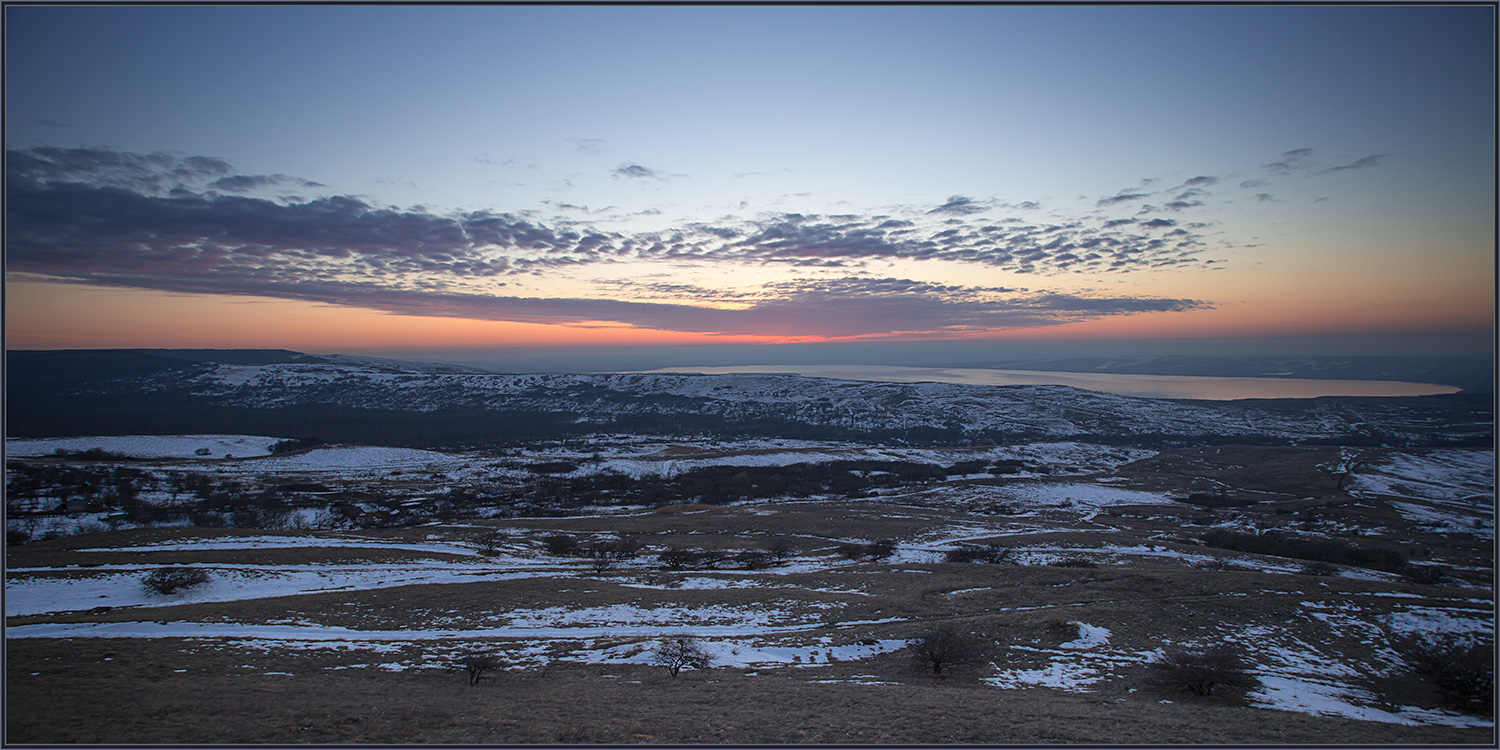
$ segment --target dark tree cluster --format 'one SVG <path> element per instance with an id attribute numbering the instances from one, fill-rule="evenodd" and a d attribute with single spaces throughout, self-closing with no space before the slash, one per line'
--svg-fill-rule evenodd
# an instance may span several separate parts
<path id="1" fill-rule="evenodd" d="M 274 455 L 280 455 L 319 446 L 324 443 L 320 438 L 312 437 L 303 437 L 280 440 L 269 446 L 269 452 Z"/>
<path id="2" fill-rule="evenodd" d="M 1013 551 L 997 543 L 986 543 L 988 544 L 962 543 L 956 548 L 944 552 L 945 562 L 962 563 L 980 563 L 999 564 L 1011 562 L 1013 558 Z"/>
<path id="3" fill-rule="evenodd" d="M 1382 570 L 1392 572 L 1403 572 L 1408 564 L 1406 555 L 1395 549 L 1359 547 L 1339 540 L 1295 535 L 1281 530 L 1271 530 L 1259 533 L 1250 533 L 1214 528 L 1204 534 L 1200 542 L 1207 546 L 1259 554 L 1293 558 Z"/>

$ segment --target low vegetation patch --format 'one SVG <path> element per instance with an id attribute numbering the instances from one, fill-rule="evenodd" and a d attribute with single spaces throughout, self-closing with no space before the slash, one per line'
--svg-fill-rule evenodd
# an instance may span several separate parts
<path id="1" fill-rule="evenodd" d="M 1407 557 L 1397 550 L 1362 548 L 1346 542 L 1325 538 L 1303 536 L 1280 530 L 1251 533 L 1215 528 L 1204 534 L 1200 541 L 1206 546 L 1252 553 L 1399 572 L 1407 566 Z"/>
<path id="2" fill-rule="evenodd" d="M 1166 650 L 1154 665 L 1157 676 L 1163 687 L 1169 690 L 1184 691 L 1196 696 L 1212 696 L 1218 688 L 1251 688 L 1259 682 L 1249 670 L 1250 666 L 1242 648 L 1233 643 L 1219 643 L 1208 646 L 1193 648 L 1171 648 Z"/>
<path id="3" fill-rule="evenodd" d="M 1446 707 L 1472 714 L 1493 715 L 1494 707 L 1493 687 L 1495 672 L 1494 641 L 1489 639 L 1473 640 L 1443 639 L 1422 640 L 1413 638 L 1397 643 L 1396 646 L 1411 673 L 1428 684 L 1437 691 Z"/>
<path id="4" fill-rule="evenodd" d="M 169 567 L 156 569 L 144 575 L 141 580 L 142 586 L 150 592 L 165 595 L 171 595 L 183 590 L 203 585 L 209 583 L 209 574 L 200 568 L 188 567 Z"/>

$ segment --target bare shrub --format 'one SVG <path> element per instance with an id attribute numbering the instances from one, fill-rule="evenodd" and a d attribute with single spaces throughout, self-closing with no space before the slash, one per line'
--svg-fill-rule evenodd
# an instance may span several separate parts
<path id="1" fill-rule="evenodd" d="M 879 560 L 887 558 L 893 555 L 898 543 L 893 539 L 883 538 L 874 542 L 863 544 L 855 542 L 841 542 L 837 548 L 839 554 L 850 560 L 860 560 L 868 557 L 873 560 Z"/>
<path id="2" fill-rule="evenodd" d="M 169 567 L 154 570 L 143 576 L 141 580 L 142 586 L 150 592 L 166 595 L 170 595 L 182 590 L 206 584 L 209 580 L 209 574 L 202 569 L 190 567 Z"/>
<path id="3" fill-rule="evenodd" d="M 1302 565 L 1297 571 L 1299 574 L 1322 577 L 1334 577 L 1340 575 L 1340 570 L 1337 566 L 1324 562 L 1310 562 Z"/>
<path id="4" fill-rule="evenodd" d="M 595 572 L 603 573 L 619 562 L 632 559 L 637 555 L 642 545 L 638 541 L 628 538 L 623 538 L 612 541 L 598 541 L 591 544 L 585 549 L 586 556 L 590 558 Z"/>
<path id="5" fill-rule="evenodd" d="M 983 659 L 984 653 L 982 643 L 972 635 L 962 633 L 950 626 L 945 625 L 926 631 L 908 643 L 907 647 L 918 667 L 923 670 L 930 670 L 934 675 L 941 676 L 944 672 Z"/>
<path id="6" fill-rule="evenodd" d="M 1411 582 L 1423 585 L 1440 585 L 1451 572 L 1446 566 L 1436 565 L 1411 565 L 1403 573 L 1404 577 Z"/>
<path id="7" fill-rule="evenodd" d="M 775 563 L 780 564 L 785 562 L 794 554 L 795 550 L 789 541 L 784 538 L 778 537 L 763 544 L 762 548 L 771 555 Z"/>
<path id="8" fill-rule="evenodd" d="M 1097 568 L 1098 564 L 1092 560 L 1078 556 L 1070 556 L 1065 558 L 1052 561 L 1048 565 L 1056 567 L 1081 568 Z"/>
<path id="9" fill-rule="evenodd" d="M 772 555 L 766 551 L 758 550 L 747 550 L 739 552 L 735 556 L 735 561 L 744 568 L 748 570 L 759 570 L 770 566 L 772 562 Z"/>
<path id="10" fill-rule="evenodd" d="M 472 542 L 480 553 L 486 556 L 492 556 L 498 554 L 503 544 L 507 538 L 505 534 L 498 530 L 491 530 L 484 533 Z"/>
<path id="11" fill-rule="evenodd" d="M 1011 562 L 1013 555 L 1013 551 L 997 543 L 990 543 L 982 545 L 973 543 L 962 543 L 957 548 L 945 551 L 944 558 L 946 562 L 961 563 L 984 563 L 997 564 Z"/>
<path id="12" fill-rule="evenodd" d="M 549 553 L 555 556 L 566 556 L 574 554 L 577 550 L 579 545 L 578 539 L 570 535 L 564 534 L 551 534 L 542 539 L 543 546 Z"/>
<path id="13" fill-rule="evenodd" d="M 721 552 L 684 548 L 670 548 L 658 554 L 657 560 L 668 568 L 674 570 L 678 570 L 689 567 L 700 567 L 711 568 L 723 561 L 724 557 Z"/>
<path id="14" fill-rule="evenodd" d="M 482 652 L 472 652 L 459 656 L 454 662 L 454 666 L 467 673 L 469 686 L 476 685 L 487 673 L 498 671 L 503 668 L 504 664 L 498 656 Z"/>
<path id="15" fill-rule="evenodd" d="M 1447 706 L 1464 712 L 1488 715 L 1493 712 L 1494 654 L 1494 642 L 1488 639 L 1472 640 L 1421 640 L 1412 638 L 1394 644 L 1411 671 L 1438 691 Z"/>
<path id="16" fill-rule="evenodd" d="M 1238 645 L 1230 643 L 1220 643 L 1199 648 L 1169 648 L 1154 665 L 1158 679 L 1169 689 L 1184 690 L 1197 696 L 1211 696 L 1217 687 L 1253 687 L 1258 681 L 1249 671 L 1249 664 L 1242 649 Z"/>
<path id="17" fill-rule="evenodd" d="M 683 668 L 706 669 L 712 665 L 712 657 L 693 636 L 677 636 L 662 639 L 653 652 L 652 658 L 654 663 L 666 667 L 674 679 Z"/>

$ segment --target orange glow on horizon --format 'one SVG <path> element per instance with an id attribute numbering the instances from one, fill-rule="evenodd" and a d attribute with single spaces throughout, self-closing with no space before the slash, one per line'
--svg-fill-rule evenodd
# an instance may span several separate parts
<path id="1" fill-rule="evenodd" d="M 1113 316 L 1055 325 L 999 330 L 900 332 L 838 337 L 809 335 L 726 335 L 645 329 L 610 321 L 562 325 L 406 315 L 319 303 L 265 298 L 180 294 L 38 282 L 6 283 L 6 331 L 9 349 L 105 348 L 280 348 L 322 353 L 382 350 L 464 349 L 721 344 L 807 344 L 870 341 L 1225 338 L 1373 333 L 1466 332 L 1492 329 L 1494 317 L 1494 298 L 1455 293 L 1435 304 L 1425 295 L 1389 293 L 1351 299 L 1310 293 L 1316 280 L 1306 280 L 1301 288 L 1282 284 L 1270 292 L 1245 290 L 1241 301 L 1224 302 L 1212 309 Z"/>

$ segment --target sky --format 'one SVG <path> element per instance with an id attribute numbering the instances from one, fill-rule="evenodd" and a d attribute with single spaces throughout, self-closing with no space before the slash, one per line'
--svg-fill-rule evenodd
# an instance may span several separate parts
<path id="1" fill-rule="evenodd" d="M 5 6 L 6 348 L 270 348 L 480 362 L 564 353 L 583 370 L 634 352 L 633 366 L 811 361 L 905 364 L 928 360 L 974 361 L 1037 353 L 1490 353 L 1495 312 L 1495 10 L 1493 6 L 197 6 Z"/>

